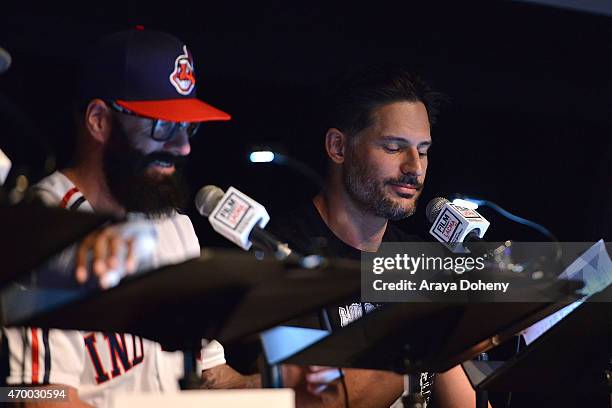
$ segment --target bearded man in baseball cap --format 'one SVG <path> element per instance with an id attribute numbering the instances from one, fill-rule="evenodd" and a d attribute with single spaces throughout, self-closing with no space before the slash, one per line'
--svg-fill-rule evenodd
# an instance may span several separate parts
<path id="1" fill-rule="evenodd" d="M 50 175 L 34 186 L 32 192 L 46 204 L 73 210 L 100 212 L 148 223 L 155 229 L 157 245 L 148 266 L 154 268 L 200 256 L 199 243 L 189 218 L 177 212 L 186 197 L 179 171 L 191 149 L 190 138 L 195 136 L 201 122 L 230 120 L 230 115 L 196 98 L 197 82 L 192 54 L 184 43 L 170 34 L 139 28 L 107 35 L 87 51 L 79 77 L 77 98 L 78 125 L 75 154 L 71 165 Z M 32 328 L 3 328 L 8 350 L 3 356 L 8 372 L 5 383 L 38 385 L 57 384 L 66 386 L 74 403 L 104 407 L 110 404 L 110 393 L 120 391 L 164 391 L 177 389 L 177 379 L 181 374 L 182 358 L 162 351 L 160 345 L 134 335 Z M 128 245 L 127 271 L 136 269 L 130 242 L 108 227 L 87 237 L 78 250 L 70 275 L 81 283 L 94 282 L 119 263 L 119 246 Z M 234 372 L 225 363 L 223 349 L 219 343 L 212 341 L 203 346 L 199 370 L 223 367 L 224 379 Z M 93 252 L 92 267 L 87 261 L 89 252 Z"/>
<path id="2" fill-rule="evenodd" d="M 74 169 L 68 169 L 68 177 L 75 179 L 78 188 L 78 177 L 86 173 L 96 180 L 106 182 L 95 187 L 105 191 L 100 203 L 93 203 L 86 192 L 90 184 L 86 179 L 81 190 L 96 210 L 117 213 L 136 211 L 155 215 L 166 214 L 183 205 L 184 194 L 180 184 L 180 168 L 190 151 L 189 139 L 195 135 L 201 122 L 230 120 L 228 114 L 196 98 L 197 83 L 192 55 L 186 45 L 171 35 L 143 29 L 135 29 L 107 36 L 89 52 L 81 72 L 78 99 L 82 108 L 83 120 L 77 145 Z M 89 168 L 87 172 L 78 171 L 84 166 Z M 96 166 L 86 165 L 95 159 Z"/>

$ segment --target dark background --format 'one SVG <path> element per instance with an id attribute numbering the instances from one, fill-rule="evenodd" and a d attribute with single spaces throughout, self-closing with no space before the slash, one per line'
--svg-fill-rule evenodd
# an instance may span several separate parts
<path id="1" fill-rule="evenodd" d="M 138 24 L 176 34 L 193 49 L 200 97 L 234 115 L 230 123 L 205 124 L 194 141 L 188 176 L 194 193 L 204 184 L 235 185 L 265 205 L 272 216 L 312 197 L 317 188 L 297 172 L 281 166 L 248 164 L 245 156 L 251 144 L 273 144 L 324 173 L 325 163 L 322 153 L 323 131 L 318 121 L 319 91 L 328 78 L 354 65 L 394 60 L 408 65 L 453 99 L 433 129 L 434 146 L 431 155 L 426 189 L 417 215 L 404 222 L 405 227 L 425 235 L 424 205 L 432 196 L 465 193 L 485 197 L 524 217 L 540 222 L 568 242 L 609 238 L 612 227 L 610 113 L 612 109 L 612 17 L 518 2 L 496 1 L 444 2 L 402 2 L 335 3 L 311 2 L 291 5 L 281 2 L 255 4 L 231 2 L 220 5 L 202 1 L 177 5 L 128 3 L 63 7 L 58 5 L 1 7 L 0 44 L 12 53 L 14 64 L 0 79 L 0 101 L 2 108 L 1 144 L 16 164 L 11 177 L 24 172 L 34 181 L 67 161 L 71 131 L 69 108 L 76 63 L 81 52 L 98 36 Z M 542 239 L 539 235 L 483 209 L 493 224 L 487 236 L 491 239 Z M 204 246 L 227 244 L 188 208 Z"/>
<path id="2" fill-rule="evenodd" d="M 605 15 L 517 2 L 488 0 L 455 2 L 429 1 L 327 3 L 314 1 L 291 4 L 287 2 L 122 2 L 75 6 L 19 4 L 0 5 L 0 45 L 13 54 L 13 67 L 0 78 L 0 146 L 15 163 L 7 185 L 13 185 L 18 174 L 26 174 L 32 183 L 68 161 L 71 133 L 69 109 L 77 58 L 90 42 L 104 34 L 143 23 L 147 28 L 168 31 L 183 39 L 194 53 L 200 97 L 233 115 L 232 122 L 204 124 L 194 140 L 188 176 L 194 194 L 204 184 L 237 187 L 265 205 L 272 217 L 315 195 L 317 188 L 300 174 L 283 166 L 248 164 L 248 146 L 271 144 L 324 173 L 323 132 L 319 122 L 320 90 L 327 79 L 354 65 L 392 61 L 408 64 L 453 100 L 442 112 L 432 134 L 434 140 L 425 192 L 416 216 L 401 223 L 414 234 L 427 235 L 423 205 L 433 196 L 465 193 L 487 198 L 515 213 L 545 225 L 563 241 L 609 240 L 612 232 L 611 114 L 612 110 L 612 9 Z M 540 235 L 484 209 L 492 224 L 487 236 L 492 239 L 542 240 Z M 230 245 L 189 207 L 202 246 Z"/>

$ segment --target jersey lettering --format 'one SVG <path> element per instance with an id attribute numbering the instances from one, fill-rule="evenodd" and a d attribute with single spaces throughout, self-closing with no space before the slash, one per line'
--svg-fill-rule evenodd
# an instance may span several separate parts
<path id="1" fill-rule="evenodd" d="M 141 363 L 144 359 L 144 348 L 143 341 L 142 337 L 132 336 L 134 356 L 134 358 L 131 365 L 135 366 Z M 140 351 L 138 352 L 136 341 L 136 339 L 138 339 L 140 347 Z"/>
<path id="2" fill-rule="evenodd" d="M 107 372 L 104 371 L 98 352 L 95 345 L 96 343 L 95 334 L 91 333 L 84 338 L 85 345 L 87 349 L 89 355 L 96 371 L 96 381 L 98 385 L 104 382 L 108 381 L 109 377 Z"/>
<path id="3" fill-rule="evenodd" d="M 120 360 L 124 370 L 126 373 L 132 366 L 128 358 L 127 350 L 125 342 L 125 334 L 110 333 L 104 334 L 104 336 L 108 343 L 110 351 L 112 365 L 113 369 L 111 373 L 114 378 L 122 374 L 117 361 L 118 359 Z"/>
<path id="4" fill-rule="evenodd" d="M 338 309 L 341 327 L 344 327 L 350 323 L 362 317 L 364 308 L 366 313 L 370 313 L 371 311 L 375 310 L 377 306 L 371 303 L 353 303 L 350 305 L 344 306 L 340 306 Z"/>
<path id="5" fill-rule="evenodd" d="M 103 335 L 107 342 L 109 359 L 112 367 L 111 376 L 115 378 L 125 373 L 135 366 L 143 362 L 144 358 L 144 346 L 142 337 L 132 336 L 131 349 L 131 355 L 128 349 L 129 340 L 126 343 L 125 334 L 109 333 Z M 97 348 L 95 333 L 91 333 L 84 337 L 84 342 L 96 373 L 96 381 L 98 385 L 109 380 L 110 376 L 103 363 Z M 130 354 L 132 358 L 130 361 Z"/>

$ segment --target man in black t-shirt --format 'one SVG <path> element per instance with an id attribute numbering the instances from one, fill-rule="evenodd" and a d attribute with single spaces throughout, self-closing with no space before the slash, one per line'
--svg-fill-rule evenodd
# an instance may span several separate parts
<path id="1" fill-rule="evenodd" d="M 400 220 L 413 214 L 424 183 L 428 162 L 428 151 L 431 145 L 430 126 L 435 116 L 439 95 L 413 75 L 394 67 L 384 67 L 354 72 L 339 81 L 326 100 L 329 104 L 325 148 L 329 161 L 329 170 L 324 189 L 312 201 L 283 217 L 276 218 L 270 229 L 297 251 L 358 259 L 362 251 L 375 252 L 383 241 L 415 241 L 419 238 L 407 235 L 388 221 Z M 402 376 L 389 372 L 371 370 L 345 369 L 345 381 L 351 407 L 388 407 L 398 400 L 404 389 Z M 433 398 L 439 407 L 475 407 L 474 393 L 461 368 L 457 366 L 446 372 L 435 376 Z M 331 368 L 316 367 L 300 370 L 294 367 L 291 372 L 293 384 L 300 381 L 295 379 L 301 375 L 310 393 L 318 395 L 319 399 L 301 403 L 298 390 L 298 405 L 329 406 L 343 406 L 344 398 L 339 383 L 329 381 Z M 377 307 L 374 305 L 357 301 L 332 307 L 331 314 L 332 328 L 346 325 Z M 425 375 L 421 380 L 421 391 L 428 401 L 431 390 L 432 376 Z"/>

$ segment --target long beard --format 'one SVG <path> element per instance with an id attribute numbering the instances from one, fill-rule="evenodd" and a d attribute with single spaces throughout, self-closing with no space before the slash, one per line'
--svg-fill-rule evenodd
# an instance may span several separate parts
<path id="1" fill-rule="evenodd" d="M 129 212 L 141 212 L 153 217 L 164 217 L 185 206 L 188 195 L 188 190 L 181 176 L 181 171 L 185 161 L 183 157 L 161 152 L 149 154 L 144 154 L 131 146 L 127 135 L 118 121 L 114 120 L 109 142 L 105 150 L 103 163 L 106 180 L 110 192 L 117 202 Z M 147 166 L 156 160 L 166 161 L 174 164 L 175 170 L 173 174 L 153 177 L 146 173 Z"/>
<path id="2" fill-rule="evenodd" d="M 389 220 L 396 221 L 409 217 L 415 213 L 418 196 L 422 187 L 422 183 L 419 183 L 415 176 L 407 175 L 403 176 L 397 179 L 386 179 L 382 181 L 377 178 L 374 172 L 370 170 L 362 160 L 356 160 L 350 152 L 347 157 L 343 174 L 343 181 L 345 189 L 356 204 L 366 211 Z M 403 205 L 389 197 L 385 193 L 384 186 L 395 182 L 396 183 L 408 183 L 417 186 L 417 194 L 412 205 Z"/>

